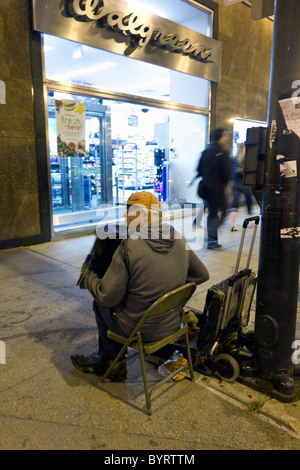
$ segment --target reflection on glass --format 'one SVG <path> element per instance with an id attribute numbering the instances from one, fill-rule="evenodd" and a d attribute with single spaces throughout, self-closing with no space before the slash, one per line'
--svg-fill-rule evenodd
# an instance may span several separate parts
<path id="1" fill-rule="evenodd" d="M 104 217 L 116 218 L 116 207 L 121 207 L 118 215 L 122 216 L 124 210 L 122 206 L 133 191 L 144 190 L 153 192 L 161 202 L 168 204 L 189 202 L 193 203 L 198 202 L 195 188 L 189 188 L 188 183 L 193 179 L 200 152 L 205 148 L 208 117 L 200 114 L 170 110 L 111 100 L 104 100 L 94 97 L 71 95 L 55 92 L 48 92 L 48 125 L 53 215 L 53 224 L 56 231 L 72 227 L 94 223 Z M 57 129 L 55 100 L 65 100 L 76 102 L 76 109 L 80 109 L 80 104 L 84 104 L 85 114 L 85 152 L 72 153 L 69 144 L 67 156 L 61 156 L 57 143 Z M 103 204 L 112 209 L 103 212 Z"/>

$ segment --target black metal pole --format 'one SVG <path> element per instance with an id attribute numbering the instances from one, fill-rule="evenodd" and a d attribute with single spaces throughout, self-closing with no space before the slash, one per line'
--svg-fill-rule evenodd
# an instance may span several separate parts
<path id="1" fill-rule="evenodd" d="M 300 116 L 300 110 L 294 102 L 300 83 L 300 0 L 275 0 L 275 9 L 269 102 L 268 119 L 268 142 L 266 156 L 266 174 L 261 213 L 262 217 L 259 267 L 258 273 L 257 299 L 255 325 L 255 355 L 259 377 L 269 381 L 281 396 L 291 396 L 294 392 L 294 373 L 295 367 L 292 361 L 292 344 L 295 339 L 299 274 L 299 193 L 300 149 L 300 118 L 298 130 L 296 118 L 293 133 L 289 128 L 289 118 L 293 116 L 286 113 L 290 107 L 295 117 Z M 287 107 L 283 114 L 282 105 L 286 99 L 284 103 Z M 299 85 L 295 86 L 298 79 Z M 300 99 L 300 89 L 298 94 Z"/>

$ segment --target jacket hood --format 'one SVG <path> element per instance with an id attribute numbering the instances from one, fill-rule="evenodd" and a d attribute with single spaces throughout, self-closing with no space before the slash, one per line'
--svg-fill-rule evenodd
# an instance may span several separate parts
<path id="1" fill-rule="evenodd" d="M 156 225 L 149 227 L 142 227 L 139 232 L 132 232 L 124 225 L 107 224 L 103 226 L 97 226 L 96 232 L 99 239 L 104 239 L 108 238 L 115 239 L 123 239 L 130 238 L 134 239 L 139 238 L 143 239 L 152 250 L 161 253 L 169 253 L 173 246 L 176 238 L 182 238 L 180 234 L 171 225 L 164 223 L 166 224 Z"/>
<path id="2" fill-rule="evenodd" d="M 175 228 L 167 224 L 161 224 L 163 225 L 149 227 L 141 229 L 139 233 L 139 237 L 145 240 L 145 242 L 153 251 L 166 254 L 170 252 L 175 242 L 175 239 L 181 237 L 174 229 Z"/>

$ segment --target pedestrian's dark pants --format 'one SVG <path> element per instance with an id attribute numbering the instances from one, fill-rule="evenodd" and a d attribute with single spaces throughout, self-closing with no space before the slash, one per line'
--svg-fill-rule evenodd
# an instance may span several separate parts
<path id="1" fill-rule="evenodd" d="M 114 312 L 112 308 L 107 307 L 100 303 L 94 300 L 93 305 L 93 309 L 95 313 L 98 330 L 98 351 L 104 359 L 109 360 L 115 358 L 120 351 L 122 349 L 123 345 L 112 340 L 107 337 L 107 330 L 110 329 L 116 333 L 123 336 L 127 336 L 121 328 L 118 322 L 117 317 Z M 126 350 L 124 354 L 126 354 Z"/>
<path id="2" fill-rule="evenodd" d="M 218 227 L 222 224 L 227 216 L 228 212 L 227 203 L 226 197 L 224 193 L 220 193 L 213 190 L 209 191 L 209 197 L 207 201 L 208 210 L 207 223 L 207 247 L 210 248 L 217 246 L 218 242 L 218 235 L 217 231 Z M 221 214 L 219 215 L 219 210 Z"/>

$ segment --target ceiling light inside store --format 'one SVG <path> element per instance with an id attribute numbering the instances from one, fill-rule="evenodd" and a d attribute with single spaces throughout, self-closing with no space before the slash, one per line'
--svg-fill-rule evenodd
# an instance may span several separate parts
<path id="1" fill-rule="evenodd" d="M 78 77 L 103 70 L 106 70 L 117 66 L 117 64 L 110 62 L 105 62 L 98 64 L 88 67 L 75 70 L 67 72 L 67 73 L 60 76 L 55 79 L 62 81 L 66 79 L 73 79 L 74 77 Z"/>

